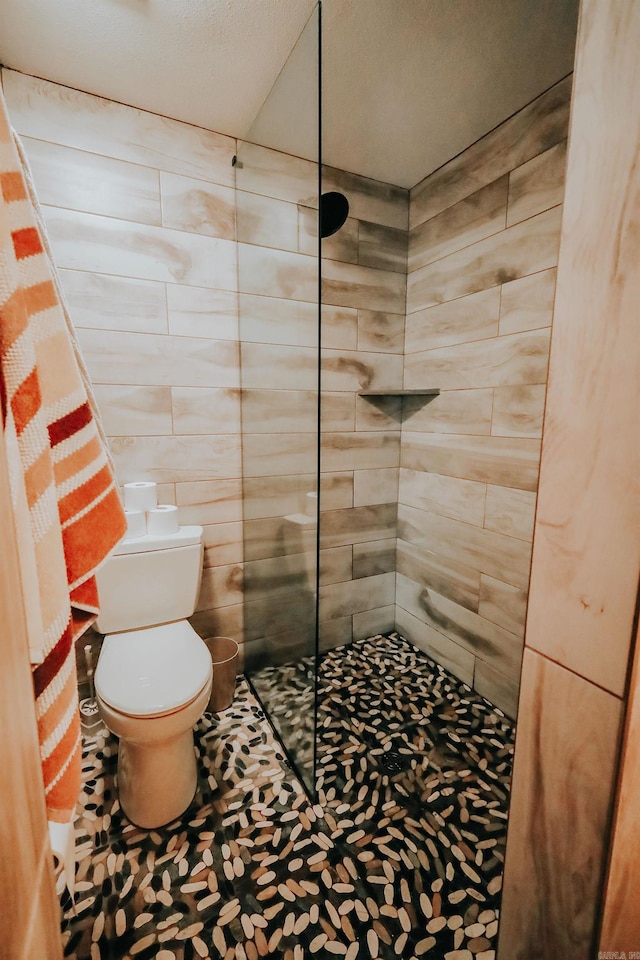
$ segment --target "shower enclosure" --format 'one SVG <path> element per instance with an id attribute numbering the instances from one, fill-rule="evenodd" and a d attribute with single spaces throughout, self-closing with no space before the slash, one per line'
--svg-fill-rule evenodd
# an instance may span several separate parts
<path id="1" fill-rule="evenodd" d="M 394 631 L 512 718 L 517 709 L 560 223 L 571 79 L 558 68 L 546 89 L 532 85 L 532 99 L 488 133 L 416 183 L 402 187 L 350 171 L 373 168 L 350 141 L 335 136 L 336 121 L 325 124 L 323 145 L 320 136 L 320 8 L 313 14 L 238 152 L 236 167 L 244 505 L 244 603 L 246 670 L 296 769 L 312 792 L 321 766 L 317 716 L 318 664 L 334 649 Z M 325 29 L 327 120 L 336 118 L 336 105 L 355 101 L 336 55 L 336 43 Z M 335 198 L 337 218 L 332 224 L 320 198 Z M 366 66 L 367 49 L 354 50 Z M 549 184 L 541 193 L 537 177 Z M 422 122 L 423 102 L 415 115 Z"/>
<path id="2" fill-rule="evenodd" d="M 244 607 L 247 673 L 297 771 L 309 790 L 314 790 L 315 704 L 318 605 L 318 531 L 320 376 L 320 306 L 319 207 L 320 185 L 320 9 L 315 10 L 245 139 L 239 143 L 236 166 L 239 314 L 241 353 L 244 568 Z M 286 128 L 281 124 L 280 102 L 283 97 L 296 104 L 296 116 L 288 115 Z M 293 85 L 295 99 L 288 94 Z"/>
<path id="3" fill-rule="evenodd" d="M 317 7 L 237 153 L 236 176 L 241 363 L 244 508 L 244 598 L 246 671 L 298 772 L 311 793 L 315 788 L 317 655 L 395 626 L 396 534 L 401 425 L 407 234 L 408 191 L 322 164 L 320 127 L 321 9 Z"/>

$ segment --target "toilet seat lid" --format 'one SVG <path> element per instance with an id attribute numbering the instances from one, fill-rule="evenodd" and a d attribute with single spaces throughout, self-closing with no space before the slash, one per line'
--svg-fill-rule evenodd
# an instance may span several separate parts
<path id="1" fill-rule="evenodd" d="M 124 714 L 140 717 L 167 714 L 175 711 L 193 700 L 207 684 L 212 668 L 210 653 L 204 642 L 195 632 L 187 620 L 108 635 L 104 639 L 95 674 L 96 693 L 107 705 Z"/>

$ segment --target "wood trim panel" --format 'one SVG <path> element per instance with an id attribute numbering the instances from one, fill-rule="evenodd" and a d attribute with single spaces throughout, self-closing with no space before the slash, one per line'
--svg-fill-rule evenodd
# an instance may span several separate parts
<path id="1" fill-rule="evenodd" d="M 498 960 L 546 960 L 550 958 L 592 959 L 596 953 L 616 767 L 640 568 L 640 434 L 636 423 L 640 399 L 640 344 L 637 327 L 637 305 L 640 300 L 640 60 L 640 6 L 633 0 L 583 0 L 579 27 L 565 199 L 559 259 L 531 581 L 500 928 Z M 631 864 L 638 874 L 638 859 L 615 863 L 615 844 L 604 937 L 605 949 L 639 951 L 637 906 L 640 889 L 637 881 L 619 899 L 621 876 Z M 632 854 L 632 834 L 637 832 L 637 793 L 626 793 L 630 809 L 619 808 L 619 824 L 624 858 Z M 635 926 L 621 912 L 629 903 Z M 637 939 L 618 944 L 617 937 L 627 933 Z"/>
<path id="2" fill-rule="evenodd" d="M 0 793 L 0 900 L 0 951 L 5 960 L 30 960 L 35 957 L 57 960 L 62 957 L 59 906 L 55 892 L 52 859 L 48 836 L 28 646 L 9 489 L 4 435 L 0 428 L 0 618 L 3 640 L 3 663 L 0 672 L 0 768 L 3 772 Z"/>
<path id="3" fill-rule="evenodd" d="M 638 798 L 640 794 L 640 752 L 637 747 L 640 742 L 640 633 L 636 636 L 634 664 L 630 686 L 630 694 L 618 787 L 618 797 L 604 906 L 603 919 L 599 945 L 599 952 L 620 952 L 640 951 L 640 832 L 638 828 Z"/>
<path id="4" fill-rule="evenodd" d="M 584 0 L 580 23 L 561 244 L 557 280 L 533 562 L 527 643 L 536 650 L 619 697 L 624 691 L 640 565 L 640 432 L 636 423 L 640 406 L 640 354 L 638 334 L 638 304 L 640 300 L 640 170 L 638 130 L 640 126 L 640 6 L 630 0 L 613 4 L 600 0 Z"/>
<path id="5" fill-rule="evenodd" d="M 596 960 L 591 948 L 599 902 L 602 864 L 606 855 L 607 827 L 611 786 L 616 770 L 616 744 L 620 726 L 621 702 L 614 696 L 525 647 L 521 686 L 499 935 L 498 960 Z"/>

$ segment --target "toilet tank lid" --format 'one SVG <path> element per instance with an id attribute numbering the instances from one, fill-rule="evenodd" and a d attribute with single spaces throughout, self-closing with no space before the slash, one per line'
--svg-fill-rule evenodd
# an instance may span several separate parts
<path id="1" fill-rule="evenodd" d="M 177 532 L 160 536 L 147 534 L 141 538 L 122 539 L 114 550 L 112 555 L 124 555 L 198 544 L 202 541 L 203 527 L 196 525 L 180 526 Z"/>

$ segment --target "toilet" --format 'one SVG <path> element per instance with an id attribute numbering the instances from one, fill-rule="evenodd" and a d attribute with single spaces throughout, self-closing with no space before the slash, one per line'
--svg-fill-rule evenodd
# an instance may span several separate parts
<path id="1" fill-rule="evenodd" d="M 97 573 L 100 608 L 96 628 L 105 635 L 94 677 L 97 703 L 107 728 L 119 738 L 118 788 L 121 807 L 132 823 L 145 828 L 159 827 L 179 817 L 190 804 L 196 791 L 197 771 L 192 728 L 208 706 L 212 683 L 212 663 L 208 648 L 186 620 L 194 611 L 201 582 L 203 551 L 201 526 L 182 526 L 173 534 L 124 539 Z"/>

